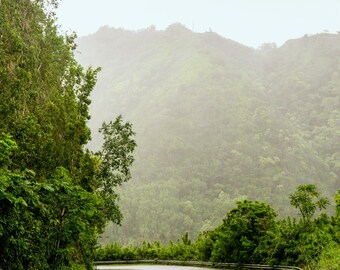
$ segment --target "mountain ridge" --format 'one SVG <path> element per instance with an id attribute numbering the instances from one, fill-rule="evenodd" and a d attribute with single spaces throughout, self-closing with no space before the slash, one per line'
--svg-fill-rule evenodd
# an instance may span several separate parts
<path id="1" fill-rule="evenodd" d="M 105 27 L 93 35 L 78 39 L 79 62 L 85 65 L 101 66 L 103 70 L 99 77 L 98 84 L 92 96 L 93 103 L 91 109 L 93 117 L 90 124 L 94 134 L 91 147 L 95 148 L 100 139 L 95 132 L 102 122 L 119 113 L 132 123 L 137 134 L 136 138 L 138 146 L 132 181 L 121 189 L 121 206 L 126 219 L 121 229 L 109 226 L 103 237 L 114 238 L 122 242 L 136 240 L 174 240 L 186 230 L 193 234 L 217 224 L 236 199 L 246 197 L 272 203 L 283 216 L 292 210 L 287 208 L 289 195 L 299 183 L 316 183 L 329 197 L 339 186 L 339 118 L 339 97 L 340 81 L 336 75 L 340 68 L 340 63 L 334 55 L 340 54 L 340 35 L 321 34 L 288 41 L 278 48 L 272 44 L 263 45 L 261 49 L 253 49 L 222 37 L 212 32 L 194 33 L 178 23 L 163 31 L 158 31 L 152 28 L 141 31 L 130 31 Z"/>

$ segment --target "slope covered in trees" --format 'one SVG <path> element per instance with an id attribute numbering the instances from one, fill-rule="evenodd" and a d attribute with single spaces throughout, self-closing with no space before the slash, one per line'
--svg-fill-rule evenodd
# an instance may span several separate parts
<path id="1" fill-rule="evenodd" d="M 121 117 L 102 125 L 101 131 L 104 137 L 104 144 L 95 155 L 84 148 L 90 137 L 90 130 L 87 126 L 89 115 L 90 94 L 96 82 L 98 69 L 83 69 L 74 58 L 74 36 L 59 36 L 53 11 L 58 1 L 1 0 L 0 5 L 0 255 L 0 269 L 93 269 L 92 263 L 98 235 L 109 221 L 116 223 L 121 222 L 121 214 L 116 199 L 115 187 L 130 178 L 129 167 L 133 160 L 131 153 L 135 146 L 130 124 L 124 124 Z"/>
<path id="2" fill-rule="evenodd" d="M 132 31 L 103 27 L 95 34 L 77 39 L 79 49 L 78 60 L 84 65 L 102 66 L 102 71 L 92 97 L 91 111 L 93 115 L 89 125 L 94 130 L 113 113 L 122 115 L 134 124 L 138 147 L 133 172 L 133 180 L 120 190 L 124 221 L 122 227 L 108 226 L 102 241 L 108 242 L 113 240 L 123 242 L 146 240 L 176 240 L 185 230 L 192 234 L 218 226 L 226 211 L 235 206 L 235 199 L 246 198 L 270 203 L 282 217 L 290 212 L 288 194 L 292 194 L 298 184 L 316 183 L 328 198 L 340 187 L 339 130 L 340 63 L 337 57 L 340 53 L 340 36 L 326 33 L 291 40 L 279 48 L 272 44 L 266 44 L 255 50 L 219 36 L 215 33 L 194 33 L 179 24 L 174 24 L 164 31 L 158 31 L 153 27 L 139 31 Z M 100 136 L 95 135 L 90 145 L 94 149 L 100 145 Z"/>

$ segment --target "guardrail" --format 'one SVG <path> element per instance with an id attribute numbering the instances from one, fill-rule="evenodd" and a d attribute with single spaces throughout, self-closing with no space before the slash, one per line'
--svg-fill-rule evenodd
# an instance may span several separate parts
<path id="1" fill-rule="evenodd" d="M 245 269 L 270 270 L 302 270 L 301 268 L 293 266 L 269 265 L 251 264 L 229 263 L 203 262 L 205 261 L 190 261 L 168 260 L 123 260 L 119 261 L 95 261 L 94 264 L 97 265 L 101 265 L 124 264 L 151 264 L 170 265 L 193 266 L 204 266 L 216 268 L 221 269 L 226 269 L 235 270 L 233 269 L 241 270 Z"/>

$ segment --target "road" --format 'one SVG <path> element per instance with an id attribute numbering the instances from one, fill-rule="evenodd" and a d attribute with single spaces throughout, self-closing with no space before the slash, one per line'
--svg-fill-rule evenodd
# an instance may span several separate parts
<path id="1" fill-rule="evenodd" d="M 109 265 L 107 266 L 101 265 L 96 267 L 96 269 L 101 270 L 111 270 L 115 269 L 116 270 L 208 270 L 212 268 L 193 267 L 185 266 L 179 266 L 159 265 Z"/>

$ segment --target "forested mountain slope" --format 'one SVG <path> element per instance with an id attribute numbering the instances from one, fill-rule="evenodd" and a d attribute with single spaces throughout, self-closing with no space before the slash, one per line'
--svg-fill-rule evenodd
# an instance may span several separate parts
<path id="1" fill-rule="evenodd" d="M 152 27 L 139 32 L 103 27 L 95 34 L 78 39 L 78 59 L 82 65 L 102 66 L 102 70 L 92 97 L 90 126 L 93 130 L 93 140 L 90 146 L 95 150 L 100 144 L 100 137 L 95 134 L 102 122 L 111 119 L 113 115 L 121 114 L 132 123 L 136 133 L 137 149 L 133 171 L 133 179 L 121 189 L 121 203 L 124 219 L 122 227 L 109 226 L 102 241 L 163 240 L 177 239 L 185 230 L 196 235 L 198 231 L 206 230 L 218 224 L 237 199 L 245 197 L 268 202 L 283 215 L 293 211 L 289 206 L 288 195 L 301 183 L 315 183 L 330 197 L 340 186 L 339 134 L 340 130 L 339 108 L 340 84 L 340 35 L 321 34 L 288 41 L 280 48 L 268 45 L 256 50 L 224 38 L 212 32 L 194 33 L 179 24 L 174 24 L 164 31 L 157 31 Z"/>

